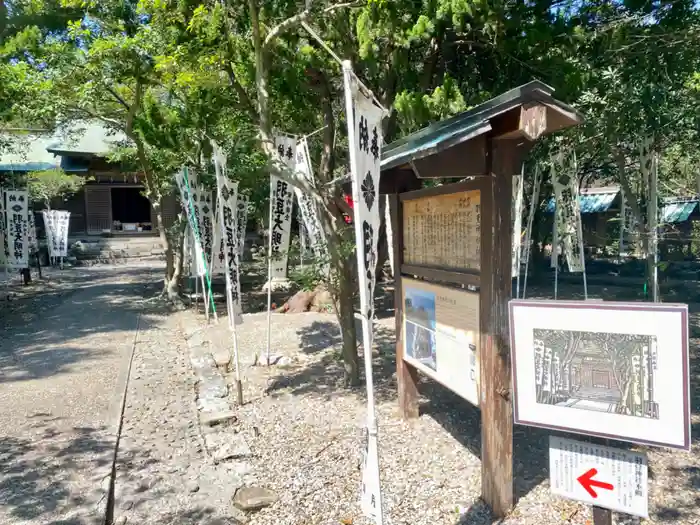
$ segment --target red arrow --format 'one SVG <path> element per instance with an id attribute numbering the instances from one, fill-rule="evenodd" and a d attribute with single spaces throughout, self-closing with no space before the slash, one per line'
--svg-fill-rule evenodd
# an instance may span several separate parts
<path id="1" fill-rule="evenodd" d="M 612 490 L 615 488 L 612 484 L 595 480 L 593 478 L 598 472 L 596 468 L 592 468 L 579 477 L 578 476 L 577 480 L 586 491 L 594 498 L 598 497 L 597 493 L 593 490 L 593 486 L 594 487 L 607 490 Z"/>

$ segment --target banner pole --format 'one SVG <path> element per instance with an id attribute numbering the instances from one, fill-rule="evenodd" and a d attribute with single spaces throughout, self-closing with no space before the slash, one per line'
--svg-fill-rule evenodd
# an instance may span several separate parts
<path id="1" fill-rule="evenodd" d="M 372 367 L 372 344 L 373 340 L 372 321 L 367 315 L 371 310 L 372 297 L 368 297 L 367 287 L 360 285 L 361 320 L 363 335 L 363 347 L 366 383 L 367 407 L 367 424 L 368 442 L 366 462 L 374 461 L 378 462 L 378 453 L 376 445 L 378 431 L 375 410 L 374 389 Z M 361 240 L 363 238 L 362 225 L 358 219 L 360 204 L 360 193 L 356 179 L 358 171 L 358 163 L 356 146 L 354 106 L 353 101 L 351 79 L 354 75 L 351 62 L 346 60 L 342 62 L 346 108 L 346 118 L 348 126 L 348 138 L 351 172 L 353 176 L 352 192 L 355 203 L 354 208 L 354 227 L 356 239 L 356 254 L 359 273 L 364 265 Z M 383 525 L 383 507 L 381 493 L 380 480 L 377 479 L 376 525 Z"/>
<path id="2" fill-rule="evenodd" d="M 266 353 L 266 362 L 269 367 L 270 364 L 271 336 L 271 315 L 272 293 L 272 235 L 273 213 L 272 207 L 273 205 L 273 195 L 272 186 L 270 183 L 269 210 L 268 235 L 268 273 L 267 308 L 267 330 Z"/>
<path id="3" fill-rule="evenodd" d="M 233 356 L 237 399 L 239 406 L 243 406 L 243 395 L 240 369 L 236 323 L 236 314 L 233 299 L 232 289 L 234 285 L 231 279 L 230 268 L 232 264 L 238 266 L 237 255 L 238 246 L 237 231 L 237 212 L 238 188 L 235 184 L 235 197 L 231 211 L 231 228 L 234 234 L 231 238 L 233 245 L 230 252 L 227 245 L 226 227 L 224 213 L 224 205 L 220 181 L 220 177 L 224 177 L 226 162 L 224 156 L 223 163 L 221 156 L 223 155 L 216 144 L 212 144 L 215 155 L 215 162 L 217 194 L 217 206 L 216 210 L 221 236 L 221 241 L 224 245 L 225 269 L 224 268 L 227 296 L 227 306 L 229 326 L 232 332 L 233 346 Z M 236 268 L 237 273 L 240 268 Z"/>

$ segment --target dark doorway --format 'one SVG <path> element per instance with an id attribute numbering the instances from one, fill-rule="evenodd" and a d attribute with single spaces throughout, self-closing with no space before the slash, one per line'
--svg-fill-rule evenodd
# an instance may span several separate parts
<path id="1" fill-rule="evenodd" d="M 112 215 L 112 221 L 122 223 L 148 223 L 150 226 L 151 218 L 151 208 L 149 200 L 141 194 L 144 188 L 134 187 L 128 188 L 111 188 Z"/>

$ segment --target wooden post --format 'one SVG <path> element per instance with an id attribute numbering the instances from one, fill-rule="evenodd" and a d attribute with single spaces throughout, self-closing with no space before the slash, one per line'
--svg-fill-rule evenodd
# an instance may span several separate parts
<path id="1" fill-rule="evenodd" d="M 403 304 L 401 276 L 401 266 L 403 259 L 403 219 L 402 207 L 397 193 L 389 195 L 389 202 L 392 230 L 394 236 L 392 249 L 393 253 L 394 269 L 393 267 L 395 295 L 394 302 L 396 341 L 396 357 L 398 396 L 400 414 L 404 419 L 417 418 L 419 414 L 418 372 L 415 368 L 404 361 Z"/>
<path id="2" fill-rule="evenodd" d="M 513 421 L 511 391 L 511 368 L 509 348 L 508 304 L 512 291 L 511 266 L 512 232 L 511 215 L 512 177 L 519 172 L 519 157 L 518 139 L 491 139 L 489 150 L 489 157 L 491 164 L 490 184 L 486 185 L 482 201 L 482 215 L 480 312 L 481 344 L 480 353 L 481 449 L 482 497 L 497 517 L 504 517 L 513 507 Z"/>
<path id="3" fill-rule="evenodd" d="M 593 525 L 612 525 L 612 512 L 607 509 L 595 506 L 593 506 Z"/>

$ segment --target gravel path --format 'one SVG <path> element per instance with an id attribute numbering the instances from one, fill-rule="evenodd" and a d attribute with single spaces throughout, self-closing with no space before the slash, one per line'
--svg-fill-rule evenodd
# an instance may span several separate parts
<path id="1" fill-rule="evenodd" d="M 143 267 L 102 267 L 74 272 L 66 270 L 46 292 L 18 299 L 0 317 L 3 336 L 0 340 L 0 524 L 78 525 L 103 522 L 119 412 L 118 400 L 124 387 L 126 359 L 131 353 L 138 318 L 147 284 L 152 281 L 152 271 Z"/>
<path id="2" fill-rule="evenodd" d="M 266 314 L 247 314 L 238 334 L 243 366 L 245 405 L 239 409 L 239 421 L 234 430 L 245 433 L 253 451 L 252 467 L 258 484 L 274 490 L 280 498 L 276 504 L 248 517 L 251 525 L 365 524 L 359 510 L 360 455 L 365 413 L 364 389 L 350 390 L 342 389 L 342 369 L 339 365 L 340 335 L 333 315 L 311 314 L 273 314 L 272 352 L 290 357 L 292 364 L 284 367 L 251 367 L 254 354 L 265 352 Z M 404 423 L 398 416 L 396 395 L 393 318 L 386 318 L 377 323 L 374 368 L 380 430 L 380 461 L 387 522 L 394 525 L 484 525 L 494 522 L 480 498 L 480 434 L 479 411 L 433 381 L 422 380 L 421 418 Z M 525 427 L 515 427 L 515 471 L 518 506 L 502 523 L 530 525 L 591 524 L 591 509 L 577 503 L 551 496 L 548 489 L 547 432 Z M 700 401 L 695 393 L 693 401 L 693 451 L 689 453 L 650 450 L 650 520 L 616 516 L 615 523 L 700 523 L 700 451 L 698 441 Z M 212 345 L 220 349 L 230 347 L 230 336 L 224 322 L 207 330 Z M 693 358 L 692 392 L 698 391 L 698 360 Z M 610 289 L 598 290 L 598 296 L 609 297 Z M 191 317 L 189 323 L 203 325 L 202 319 Z M 693 338 L 691 347 L 697 352 L 699 339 Z M 693 315 L 694 331 L 697 336 L 698 318 Z"/>
<path id="3" fill-rule="evenodd" d="M 115 487 L 115 523 L 141 525 L 216 525 L 235 524 L 237 514 L 230 501 L 238 484 L 239 475 L 234 464 L 228 463 L 214 464 L 206 454 L 197 420 L 194 393 L 194 378 L 191 372 L 184 335 L 180 329 L 182 317 L 194 318 L 192 311 L 183 313 L 150 315 L 145 320 L 136 342 L 119 446 Z"/>

